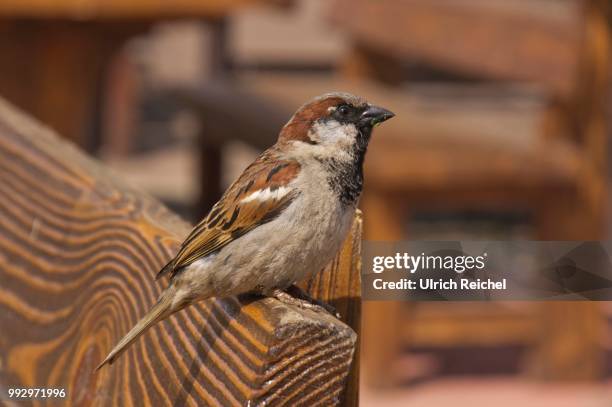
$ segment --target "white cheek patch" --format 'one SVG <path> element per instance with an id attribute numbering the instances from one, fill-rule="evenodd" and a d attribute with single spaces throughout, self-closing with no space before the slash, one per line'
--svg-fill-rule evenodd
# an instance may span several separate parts
<path id="1" fill-rule="evenodd" d="M 332 120 L 327 122 L 320 122 L 316 124 L 313 129 L 313 132 L 320 140 L 335 144 L 352 144 L 357 134 L 357 130 L 355 126 L 350 124 L 342 124 Z"/>
<path id="2" fill-rule="evenodd" d="M 246 203 L 254 201 L 258 201 L 260 202 L 272 200 L 278 200 L 289 193 L 290 189 L 286 187 L 279 187 L 274 189 L 268 188 L 263 189 L 255 191 L 246 197 L 241 200 L 242 203 Z"/>

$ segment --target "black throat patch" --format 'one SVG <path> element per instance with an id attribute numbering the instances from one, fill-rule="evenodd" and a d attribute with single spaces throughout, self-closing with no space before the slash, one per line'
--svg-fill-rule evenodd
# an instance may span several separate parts
<path id="1" fill-rule="evenodd" d="M 359 198 L 363 188 L 363 165 L 367 148 L 371 133 L 370 129 L 360 129 L 356 142 L 351 153 L 352 159 L 347 161 L 334 158 L 321 159 L 320 162 L 328 169 L 328 184 L 344 205 L 351 206 L 355 206 Z"/>

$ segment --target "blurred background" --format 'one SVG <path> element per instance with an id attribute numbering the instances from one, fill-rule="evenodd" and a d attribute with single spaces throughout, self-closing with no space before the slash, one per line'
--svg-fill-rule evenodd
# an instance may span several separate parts
<path id="1" fill-rule="evenodd" d="M 522 239 L 585 240 L 609 239 L 609 117 L 609 5 L 603 0 L 181 0 L 166 2 L 151 0 L 1 0 L 0 5 L 0 94 L 107 164 L 126 181 L 150 192 L 193 223 L 205 214 L 226 187 L 260 151 L 274 142 L 279 129 L 301 103 L 321 93 L 337 89 L 359 94 L 395 112 L 398 116 L 376 130 L 366 161 L 366 190 L 361 202 L 365 223 L 365 240 L 429 239 L 500 240 Z M 371 406 L 505 405 L 541 406 L 612 406 L 612 306 L 607 303 L 367 303 L 363 307 L 361 405 Z"/>

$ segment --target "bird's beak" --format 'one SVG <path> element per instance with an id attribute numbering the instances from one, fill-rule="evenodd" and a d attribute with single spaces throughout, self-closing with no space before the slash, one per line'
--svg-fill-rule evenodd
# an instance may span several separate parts
<path id="1" fill-rule="evenodd" d="M 395 114 L 388 110 L 374 105 L 369 105 L 366 109 L 362 114 L 360 118 L 360 122 L 362 125 L 371 126 L 373 127 L 395 116 Z"/>

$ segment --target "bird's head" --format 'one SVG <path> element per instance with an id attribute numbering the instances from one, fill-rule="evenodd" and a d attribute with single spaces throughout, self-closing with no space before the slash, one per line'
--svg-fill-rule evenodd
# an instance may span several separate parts
<path id="1" fill-rule="evenodd" d="M 370 139 L 373 127 L 393 117 L 393 113 L 383 108 L 369 104 L 364 98 L 345 93 L 336 92 L 322 95 L 301 106 L 281 131 L 279 138 L 280 143 L 289 143 L 294 145 L 304 154 L 318 156 L 322 158 L 326 156 L 331 157 L 344 153 L 351 154 L 355 152 L 364 154 Z"/>

